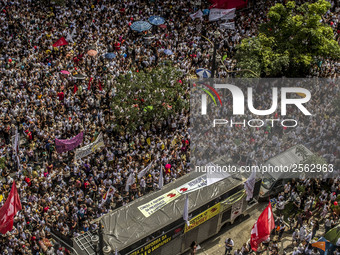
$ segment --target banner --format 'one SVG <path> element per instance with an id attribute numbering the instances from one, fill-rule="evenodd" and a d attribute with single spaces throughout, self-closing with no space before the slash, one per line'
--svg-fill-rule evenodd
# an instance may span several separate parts
<path id="1" fill-rule="evenodd" d="M 213 8 L 215 9 L 211 9 L 209 15 L 209 21 L 216 21 L 220 19 L 228 20 L 229 19 L 233 19 L 235 16 L 235 8 L 231 9 L 219 9 Z"/>
<path id="2" fill-rule="evenodd" d="M 85 157 L 94 152 L 95 152 L 95 150 L 100 148 L 104 146 L 105 146 L 102 133 L 100 133 L 94 142 L 87 145 L 78 149 L 76 149 L 75 154 L 75 160 L 77 160 L 81 158 Z"/>
<path id="3" fill-rule="evenodd" d="M 235 30 L 235 22 L 228 22 L 220 24 L 220 28 L 222 29 L 226 29 Z"/>
<path id="4" fill-rule="evenodd" d="M 200 10 L 195 13 L 193 14 L 190 14 L 191 19 L 196 20 L 194 19 L 198 18 L 202 20 L 203 14 L 204 13 Z"/>
<path id="5" fill-rule="evenodd" d="M 164 232 L 159 236 L 153 239 L 137 249 L 132 251 L 128 251 L 125 255 L 143 255 L 148 254 L 146 255 L 153 254 L 160 254 L 158 253 L 158 249 L 171 241 L 181 235 L 183 231 L 183 227 L 181 225 L 180 227 L 176 227 L 164 233 Z"/>
<path id="6" fill-rule="evenodd" d="M 138 207 L 138 208 L 145 217 L 148 217 L 163 207 L 167 204 L 176 199 L 180 196 L 180 192 L 179 194 L 175 189 L 171 191 L 154 199 L 146 204 Z"/>
<path id="7" fill-rule="evenodd" d="M 70 139 L 64 139 L 64 140 L 55 138 L 55 141 L 56 149 L 58 153 L 63 153 L 72 150 L 82 143 L 83 139 L 83 132 L 82 132 Z"/>
<path id="8" fill-rule="evenodd" d="M 188 193 L 201 188 L 207 186 L 207 175 L 205 174 L 203 175 L 198 177 L 181 186 L 176 189 L 179 193 L 184 194 Z"/>
<path id="9" fill-rule="evenodd" d="M 185 233 L 200 225 L 206 221 L 210 219 L 219 214 L 220 210 L 220 203 L 219 203 L 211 207 L 197 216 L 193 218 L 189 221 L 190 225 L 189 226 L 185 225 L 185 228 L 184 233 Z"/>

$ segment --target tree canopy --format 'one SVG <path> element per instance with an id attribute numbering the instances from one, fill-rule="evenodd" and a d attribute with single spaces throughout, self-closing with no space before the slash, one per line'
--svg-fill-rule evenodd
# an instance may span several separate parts
<path id="1" fill-rule="evenodd" d="M 290 1 L 285 5 L 277 4 L 271 8 L 267 15 L 267 22 L 260 26 L 259 33 L 256 37 L 244 39 L 237 49 L 236 57 L 238 61 L 238 67 L 242 69 L 250 69 L 264 77 L 278 77 L 282 76 L 291 77 L 302 77 L 307 75 L 310 71 L 311 65 L 316 64 L 323 58 L 331 58 L 336 59 L 340 58 L 340 47 L 338 43 L 335 39 L 334 33 L 331 27 L 323 22 L 322 18 L 330 8 L 331 4 L 325 0 L 319 0 L 314 3 L 305 3 L 301 6 L 297 6 L 294 1 Z M 252 73 L 244 73 L 245 76 L 251 77 Z"/>
<path id="2" fill-rule="evenodd" d="M 116 128 L 118 130 L 122 128 L 134 131 L 141 125 L 147 126 L 158 121 L 166 120 L 170 117 L 174 117 L 184 109 L 188 109 L 188 101 L 186 92 L 187 86 L 181 79 L 182 73 L 169 64 L 149 70 L 135 72 L 122 76 L 117 79 L 117 88 L 116 95 L 113 97 L 111 106 L 113 110 L 117 125 Z"/>

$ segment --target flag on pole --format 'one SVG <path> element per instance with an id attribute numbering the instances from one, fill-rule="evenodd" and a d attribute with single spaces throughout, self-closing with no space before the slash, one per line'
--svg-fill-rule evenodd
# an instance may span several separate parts
<path id="1" fill-rule="evenodd" d="M 103 89 L 101 83 L 101 81 L 99 79 L 98 86 L 99 90 L 102 91 Z"/>
<path id="2" fill-rule="evenodd" d="M 140 172 L 139 172 L 137 176 L 139 178 L 137 179 L 141 179 L 144 175 L 145 177 L 146 172 L 151 168 L 152 164 L 154 161 L 152 161 L 149 165 Z"/>
<path id="3" fill-rule="evenodd" d="M 78 88 L 76 84 L 74 84 L 73 93 L 75 94 L 78 90 Z"/>
<path id="4" fill-rule="evenodd" d="M 21 169 L 20 162 L 19 153 L 20 139 L 20 135 L 18 131 L 18 127 L 16 127 L 14 138 L 13 140 L 12 138 L 13 154 L 13 160 L 15 160 L 17 161 L 17 165 L 18 169 Z"/>
<path id="5" fill-rule="evenodd" d="M 53 47 L 57 47 L 65 45 L 68 45 L 68 43 L 64 37 L 62 37 L 58 40 L 57 41 L 57 42 L 53 44 Z"/>
<path id="6" fill-rule="evenodd" d="M 5 203 L 0 209 L 0 233 L 5 234 L 8 232 L 6 231 L 11 231 L 13 227 L 13 223 L 14 217 L 18 211 L 22 209 L 22 208 L 20 200 L 15 183 L 15 181 L 13 181 L 12 187 L 9 195 Z"/>
<path id="7" fill-rule="evenodd" d="M 203 12 L 200 10 L 199 9 L 196 13 L 192 14 L 190 14 L 190 17 L 194 20 L 197 18 L 201 19 L 202 21 L 203 17 Z"/>
<path id="8" fill-rule="evenodd" d="M 272 209 L 270 201 L 268 205 L 265 209 L 261 214 L 258 219 L 255 223 L 251 231 L 251 237 L 250 241 L 251 247 L 253 251 L 257 251 L 258 245 L 267 239 L 270 235 L 271 231 L 275 228 L 275 224 Z"/>
<path id="9" fill-rule="evenodd" d="M 132 174 L 131 172 L 128 178 L 126 183 L 125 190 L 127 192 L 129 192 L 129 186 L 131 186 L 134 182 L 133 172 Z"/>
<path id="10" fill-rule="evenodd" d="M 183 218 L 185 221 L 188 227 L 190 225 L 189 218 L 189 203 L 188 194 L 186 194 L 184 207 Z"/>
<path id="11" fill-rule="evenodd" d="M 256 171 L 253 171 L 244 184 L 244 186 L 247 196 L 246 200 L 248 201 L 253 198 L 254 186 L 255 186 L 256 178 Z"/>
<path id="12" fill-rule="evenodd" d="M 118 249 L 116 247 L 115 251 L 115 255 L 120 255 L 118 253 Z"/>
<path id="13" fill-rule="evenodd" d="M 93 79 L 93 77 L 91 77 L 89 81 L 87 90 L 90 90 L 91 88 L 91 83 Z"/>
<path id="14" fill-rule="evenodd" d="M 110 186 L 106 193 L 105 193 L 103 197 L 103 200 L 105 203 L 108 197 L 113 195 L 116 191 L 116 189 L 112 186 Z"/>
<path id="15" fill-rule="evenodd" d="M 162 188 L 164 184 L 163 175 L 163 167 L 161 164 L 161 168 L 159 177 L 159 181 L 158 185 L 159 189 L 163 189 Z"/>

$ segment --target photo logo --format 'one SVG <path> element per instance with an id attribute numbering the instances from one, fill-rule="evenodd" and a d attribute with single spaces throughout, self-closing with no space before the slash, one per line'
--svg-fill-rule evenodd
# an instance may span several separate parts
<path id="1" fill-rule="evenodd" d="M 222 101 L 219 94 L 217 92 L 214 88 L 207 84 L 203 83 L 203 85 L 204 85 L 208 88 L 215 94 L 219 101 L 221 106 L 223 106 Z M 196 86 L 196 84 L 193 84 L 193 86 L 203 91 L 208 94 L 215 104 L 217 107 L 217 105 L 216 101 L 214 97 L 211 93 L 211 92 L 206 89 Z M 206 94 L 202 94 L 202 107 L 205 106 L 205 113 L 206 115 L 207 102 L 207 98 Z M 204 101 L 204 105 L 203 103 Z"/>
<path id="2" fill-rule="evenodd" d="M 285 116 L 287 112 L 287 105 L 294 105 L 305 115 L 312 115 L 306 108 L 303 104 L 307 103 L 311 99 L 311 95 L 310 91 L 304 88 L 298 87 L 282 87 L 280 93 L 281 91 L 281 115 Z M 217 89 L 227 89 L 231 92 L 232 96 L 233 108 L 233 115 L 245 115 L 245 97 L 243 91 L 238 87 L 234 85 L 228 84 L 216 84 L 213 86 Z M 247 91 L 247 102 L 248 110 L 255 115 L 259 115 L 263 116 L 272 114 L 277 110 L 278 106 L 278 88 L 273 86 L 272 91 L 272 104 L 270 109 L 265 110 L 261 110 L 255 109 L 253 102 L 253 88 L 248 86 Z M 207 99 L 206 94 L 202 94 L 201 111 L 202 116 L 207 114 Z M 299 95 L 303 94 L 305 96 L 300 98 L 286 98 L 289 93 L 299 94 Z M 222 102 L 219 95 L 214 88 L 208 85 L 204 84 L 206 86 L 212 91 L 213 91 L 220 101 L 222 107 Z M 211 97 L 215 104 L 217 104 L 215 99 L 209 91 L 203 88 L 199 88 L 204 91 Z"/>

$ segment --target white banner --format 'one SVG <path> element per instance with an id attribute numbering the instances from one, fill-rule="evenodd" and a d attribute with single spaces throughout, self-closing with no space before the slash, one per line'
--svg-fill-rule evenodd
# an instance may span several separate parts
<path id="1" fill-rule="evenodd" d="M 167 204 L 174 200 L 178 198 L 178 197 L 182 194 L 178 193 L 175 189 L 161 196 L 154 199 L 146 204 L 139 206 L 138 208 L 142 213 L 145 217 L 148 217 L 154 213 L 159 210 Z"/>
<path id="2" fill-rule="evenodd" d="M 235 16 L 235 12 L 236 8 L 230 9 L 218 9 L 214 8 L 210 10 L 209 17 L 209 21 L 216 21 L 220 19 L 228 20 L 229 19 L 233 19 Z"/>
<path id="3" fill-rule="evenodd" d="M 220 23 L 220 28 L 223 29 L 228 29 L 235 30 L 235 22 L 226 22 L 221 24 Z"/>
<path id="4" fill-rule="evenodd" d="M 194 20 L 197 18 L 201 19 L 202 21 L 203 13 L 201 10 L 197 11 L 196 13 L 192 14 L 190 14 L 190 17 Z"/>
<path id="5" fill-rule="evenodd" d="M 85 157 L 94 152 L 98 149 L 105 146 L 102 133 L 100 133 L 94 142 L 87 145 L 78 149 L 76 149 L 75 154 L 75 160 L 77 160 L 81 158 Z"/>
<path id="6" fill-rule="evenodd" d="M 182 194 L 188 193 L 203 187 L 207 186 L 207 175 L 205 174 L 203 175 L 198 177 L 183 185 L 176 189 L 177 191 L 178 192 Z"/>

